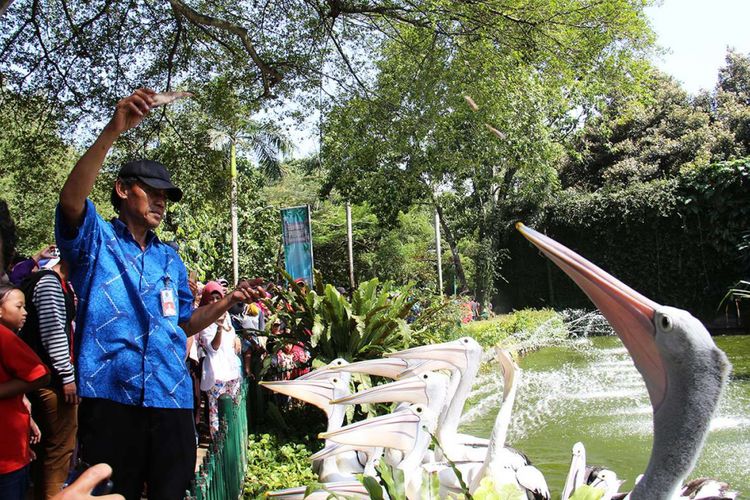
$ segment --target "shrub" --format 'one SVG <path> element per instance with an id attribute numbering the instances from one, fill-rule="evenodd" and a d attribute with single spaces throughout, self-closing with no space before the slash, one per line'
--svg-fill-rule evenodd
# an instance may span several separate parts
<path id="1" fill-rule="evenodd" d="M 523 309 L 507 315 L 499 316 L 490 320 L 472 322 L 465 325 L 462 334 L 467 336 L 471 336 L 485 348 L 491 347 L 498 344 L 515 344 L 525 342 L 547 342 L 566 338 L 568 333 L 561 315 L 550 309 Z"/>
<path id="2" fill-rule="evenodd" d="M 248 439 L 248 466 L 246 474 L 243 494 L 245 499 L 263 498 L 263 492 L 289 487 L 315 484 L 317 477 L 311 468 L 311 463 L 309 459 L 312 453 L 305 444 L 298 441 L 287 440 L 270 434 L 251 434 Z"/>
<path id="3" fill-rule="evenodd" d="M 412 335 L 410 347 L 434 343 L 439 343 L 457 339 L 465 333 L 461 327 L 461 319 L 462 311 L 457 300 L 452 298 L 436 295 L 430 292 L 418 296 L 418 302 L 421 312 L 411 325 Z"/>
<path id="4" fill-rule="evenodd" d="M 340 357 L 350 362 L 376 358 L 407 346 L 411 335 L 411 330 L 405 319 L 409 314 L 414 301 L 410 296 L 410 285 L 399 289 L 389 282 L 382 283 L 376 278 L 362 283 L 354 290 L 350 301 L 331 284 L 323 284 L 321 275 L 316 272 L 316 288 L 312 290 L 302 289 L 288 274 L 283 273 L 289 283 L 289 289 L 277 288 L 274 297 L 268 301 L 269 308 L 275 312 L 268 324 L 278 318 L 287 325 L 289 340 L 302 343 L 319 362 L 326 363 Z"/>

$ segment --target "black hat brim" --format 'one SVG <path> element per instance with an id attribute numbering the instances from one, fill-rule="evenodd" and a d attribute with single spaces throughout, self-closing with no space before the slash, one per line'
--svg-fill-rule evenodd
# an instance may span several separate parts
<path id="1" fill-rule="evenodd" d="M 183 192 L 170 182 L 160 178 L 137 176 L 137 179 L 149 186 L 155 189 L 160 189 L 165 191 L 170 201 L 179 202 L 183 196 Z"/>

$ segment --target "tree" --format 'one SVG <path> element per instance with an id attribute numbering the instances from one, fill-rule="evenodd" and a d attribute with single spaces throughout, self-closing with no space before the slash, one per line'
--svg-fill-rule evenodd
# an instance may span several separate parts
<path id="1" fill-rule="evenodd" d="M 720 69 L 715 95 L 715 113 L 718 120 L 725 123 L 741 150 L 737 152 L 737 156 L 743 156 L 750 155 L 750 56 L 737 53 L 732 50 L 728 50 L 726 58 L 726 66 Z"/>
<path id="2" fill-rule="evenodd" d="M 438 212 L 459 275 L 458 243 L 462 235 L 476 240 L 474 291 L 480 303 L 486 303 L 492 295 L 496 265 L 502 253 L 495 238 L 498 207 L 524 197 L 543 197 L 555 189 L 556 175 L 553 166 L 560 152 L 553 139 L 571 126 L 570 110 L 593 99 L 590 88 L 604 87 L 603 82 L 616 83 L 625 76 L 612 69 L 609 50 L 615 50 L 617 65 L 636 71 L 636 65 L 626 64 L 648 32 L 638 21 L 637 9 L 630 9 L 630 25 L 620 19 L 598 39 L 577 40 L 577 50 L 558 57 L 549 57 L 546 45 L 520 51 L 483 37 L 481 30 L 470 43 L 410 28 L 400 28 L 398 42 L 385 44 L 377 64 L 377 83 L 369 98 L 353 97 L 345 104 L 333 107 L 327 116 L 323 147 L 324 164 L 330 168 L 326 192 L 336 188 L 344 198 L 357 202 L 369 201 L 380 217 L 393 222 L 398 211 L 406 211 L 421 200 L 430 200 Z M 554 44 L 568 47 L 580 33 L 574 31 L 561 34 Z M 480 106 L 476 114 L 465 104 L 463 95 L 471 95 Z M 500 137 L 486 131 L 486 123 L 492 124 Z M 632 36 L 634 48 L 621 43 Z M 443 210 L 449 199 L 455 210 Z"/>
<path id="3" fill-rule="evenodd" d="M 284 0 L 272 2 L 233 2 L 214 0 L 199 3 L 176 0 L 151 2 L 111 0 L 4 0 L 0 8 L 4 28 L 0 33 L 0 72 L 3 83 L 23 92 L 42 92 L 55 105 L 65 105 L 67 119 L 73 124 L 99 106 L 109 109 L 115 100 L 143 84 L 159 90 L 188 85 L 198 92 L 218 74 L 230 75 L 243 98 L 254 102 L 276 98 L 313 98 L 321 91 L 335 95 L 370 95 L 374 80 L 372 55 L 385 40 L 410 48 L 401 38 L 401 29 L 411 29 L 452 41 L 454 46 L 482 41 L 516 54 L 520 58 L 543 63 L 550 72 L 565 72 L 567 59 L 591 59 L 589 52 L 599 53 L 606 47 L 615 66 L 621 52 L 614 42 L 630 47 L 647 42 L 646 21 L 642 8 L 651 0 L 606 0 L 595 2 L 568 0 L 530 3 L 520 0 L 491 0 L 456 2 L 437 0 L 413 0 L 394 2 L 390 0 Z"/>
<path id="4" fill-rule="evenodd" d="M 644 81 L 643 92 L 633 93 L 611 92 L 597 114 L 593 115 L 571 141 L 571 150 L 561 169 L 561 179 L 564 185 L 590 190 L 605 186 L 620 187 L 635 182 L 674 178 L 683 170 L 688 170 L 721 161 L 735 159 L 747 154 L 750 134 L 750 59 L 730 51 L 727 55 L 727 66 L 720 70 L 716 90 L 712 93 L 702 93 L 693 97 L 683 90 L 673 78 L 654 69 Z"/>
<path id="5" fill-rule="evenodd" d="M 37 97 L 27 97 L 7 91 L 0 91 L 0 113 L 4 118 L 3 133 L 0 137 L 0 191 L 9 208 L 18 230 L 17 252 L 22 255 L 32 255 L 42 247 L 54 242 L 54 212 L 59 194 L 59 189 L 76 159 L 75 151 L 59 137 L 57 127 L 59 117 L 54 113 L 44 114 L 45 102 Z"/>
<path id="6" fill-rule="evenodd" d="M 646 92 L 639 94 L 612 93 L 601 113 L 589 119 L 573 142 L 573 152 L 561 169 L 561 178 L 565 186 L 575 185 L 587 189 L 593 189 L 606 185 L 625 185 L 631 182 L 673 177 L 685 166 L 694 162 L 705 164 L 713 159 L 712 149 L 716 140 L 709 113 L 694 108 L 688 94 L 670 77 L 655 70 L 644 85 Z"/>
<path id="7" fill-rule="evenodd" d="M 253 107 L 242 101 L 234 90 L 224 78 L 219 78 L 210 84 L 204 106 L 211 120 L 216 124 L 209 132 L 213 148 L 224 150 L 228 153 L 230 168 L 230 200 L 232 247 L 232 269 L 233 283 L 237 284 L 239 277 L 238 227 L 237 210 L 237 147 L 247 150 L 258 165 L 261 173 L 271 180 L 281 178 L 281 157 L 290 153 L 292 149 L 291 143 L 273 123 L 256 121 L 251 118 Z"/>

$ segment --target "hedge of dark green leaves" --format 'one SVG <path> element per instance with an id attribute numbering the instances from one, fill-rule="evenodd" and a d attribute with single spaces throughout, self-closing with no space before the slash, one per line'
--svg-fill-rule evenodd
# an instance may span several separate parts
<path id="1" fill-rule="evenodd" d="M 248 441 L 248 466 L 243 489 L 243 497 L 247 499 L 264 498 L 263 494 L 267 491 L 305 485 L 314 484 L 318 477 L 313 473 L 309 458 L 312 453 L 304 443 L 297 441 L 293 438 L 281 438 L 272 434 L 251 434 Z"/>
<path id="2" fill-rule="evenodd" d="M 562 192 L 542 210 L 527 214 L 529 224 L 568 246 L 652 299 L 662 303 L 687 309 L 706 320 L 714 317 L 718 306 L 728 287 L 748 276 L 747 248 L 742 247 L 750 228 L 750 158 L 737 161 L 711 165 L 688 172 L 675 179 L 636 184 L 620 190 L 583 193 L 570 190 Z M 506 294 L 514 306 L 591 307 L 590 303 L 569 278 L 539 256 L 538 252 L 515 231 L 508 231 L 505 237 L 512 259 L 502 272 L 509 284 L 500 284 L 501 293 Z"/>

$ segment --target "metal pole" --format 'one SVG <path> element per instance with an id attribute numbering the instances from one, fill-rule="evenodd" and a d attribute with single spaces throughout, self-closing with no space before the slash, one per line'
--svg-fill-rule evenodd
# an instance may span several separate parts
<path id="1" fill-rule="evenodd" d="M 441 296 L 443 293 L 443 285 L 442 266 L 441 243 L 441 237 L 440 222 L 438 213 L 436 210 L 435 215 L 435 227 L 436 249 L 437 260 L 438 280 L 438 292 Z"/>
<path id="2" fill-rule="evenodd" d="M 351 213 L 351 206 L 348 201 L 346 204 L 346 212 L 347 232 L 348 246 L 349 270 L 350 290 L 355 290 L 354 267 L 353 244 L 352 218 Z"/>
<path id="3" fill-rule="evenodd" d="M 236 146 L 234 140 L 231 140 L 230 147 L 230 165 L 231 187 L 230 201 L 231 223 L 231 228 L 232 268 L 233 286 L 237 286 L 238 280 L 238 226 L 237 203 L 237 177 L 236 154 Z"/>

